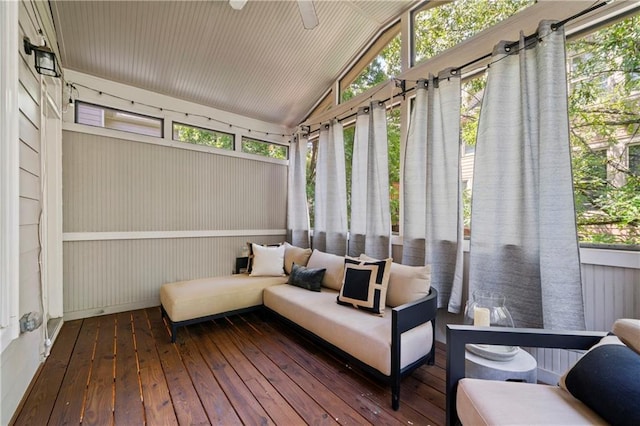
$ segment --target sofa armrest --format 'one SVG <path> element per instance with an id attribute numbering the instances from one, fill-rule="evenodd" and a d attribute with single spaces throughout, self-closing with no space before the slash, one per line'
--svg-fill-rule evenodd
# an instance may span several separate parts
<path id="1" fill-rule="evenodd" d="M 437 312 L 437 291 L 432 287 L 428 295 L 415 301 L 396 307 L 392 309 L 392 331 L 401 334 L 415 327 L 435 319 Z"/>
<path id="2" fill-rule="evenodd" d="M 454 325 L 448 324 L 447 330 L 446 411 L 447 426 L 458 423 L 456 407 L 456 395 L 458 381 L 465 377 L 465 344 L 489 344 L 534 347 L 568 349 L 581 349 L 585 350 L 596 344 L 602 337 L 606 336 L 608 332 L 588 331 L 560 331 L 541 329 L 486 327 L 476 327 L 468 325 Z"/>
<path id="3" fill-rule="evenodd" d="M 401 352 L 401 334 L 427 322 L 431 321 L 433 335 L 432 344 L 427 359 L 433 361 L 435 353 L 435 324 L 437 309 L 437 291 L 432 287 L 428 295 L 413 302 L 410 302 L 392 309 L 391 350 L 391 376 L 390 378 L 392 386 L 392 406 L 395 411 L 399 408 L 399 398 L 400 381 L 402 373 L 400 366 Z M 415 367 L 415 365 L 406 367 L 408 371 Z"/>

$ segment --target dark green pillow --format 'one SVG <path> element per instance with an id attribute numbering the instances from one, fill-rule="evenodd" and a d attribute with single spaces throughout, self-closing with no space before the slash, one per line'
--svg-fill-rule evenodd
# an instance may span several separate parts
<path id="1" fill-rule="evenodd" d="M 312 269 L 293 263 L 291 273 L 288 282 L 289 284 L 313 291 L 320 292 L 323 278 L 326 271 L 326 268 L 318 269 Z"/>

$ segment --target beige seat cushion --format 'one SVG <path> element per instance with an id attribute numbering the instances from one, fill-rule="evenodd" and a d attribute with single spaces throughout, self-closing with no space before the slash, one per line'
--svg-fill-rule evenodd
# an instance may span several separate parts
<path id="1" fill-rule="evenodd" d="M 273 277 L 252 277 L 247 274 L 239 274 L 235 275 L 216 277 L 162 284 L 160 291 L 160 300 L 170 319 L 175 322 L 193 319 L 239 309 L 262 305 L 263 301 L 262 296 L 264 288 L 278 284 L 286 283 L 289 278 L 285 276 Z"/>
<path id="2" fill-rule="evenodd" d="M 367 313 L 348 306 L 344 306 L 336 304 L 337 291 L 325 288 L 319 293 L 288 285 L 267 287 L 264 292 L 264 304 L 271 309 L 386 375 L 390 376 L 391 350 L 391 310 L 386 310 L 383 317 Z M 401 338 L 401 367 L 406 366 L 428 353 L 431 348 L 433 340 L 431 323 L 426 323 L 403 334 Z"/>
<path id="3" fill-rule="evenodd" d="M 463 425 L 591 425 L 604 425 L 607 423 L 581 402 L 559 387 L 547 385 L 474 379 L 464 378 L 458 384 L 456 402 L 458 416 Z"/>

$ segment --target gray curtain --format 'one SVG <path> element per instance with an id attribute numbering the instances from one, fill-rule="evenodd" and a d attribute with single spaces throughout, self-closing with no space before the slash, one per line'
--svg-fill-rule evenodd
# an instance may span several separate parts
<path id="1" fill-rule="evenodd" d="M 409 130 L 405 155 L 404 184 L 404 203 L 403 263 L 416 265 L 431 264 L 431 283 L 439 292 L 438 307 L 446 308 L 451 312 L 460 313 L 462 294 L 463 260 L 462 242 L 463 238 L 462 205 L 460 174 L 460 77 L 450 70 L 444 70 L 437 77 L 419 81 Z"/>
<path id="2" fill-rule="evenodd" d="M 390 248 L 391 225 L 389 185 L 387 128 L 386 109 L 384 103 L 372 102 L 367 111 L 360 109 L 357 116 L 354 143 L 352 170 L 351 215 L 349 254 L 355 256 L 365 253 L 370 256 L 381 259 L 390 257 Z"/>
<path id="3" fill-rule="evenodd" d="M 356 257 L 365 252 L 365 242 L 367 230 L 367 178 L 368 152 L 369 128 L 369 107 L 360 107 L 357 112 L 354 139 L 352 162 L 351 197 L 351 218 L 350 222 L 348 252 L 349 256 Z"/>
<path id="4" fill-rule="evenodd" d="M 345 256 L 347 247 L 347 207 L 344 144 L 343 126 L 335 119 L 328 124 L 321 126 L 318 145 L 318 153 L 316 169 L 315 207 L 313 247 L 321 251 Z"/>
<path id="5" fill-rule="evenodd" d="M 367 184 L 366 232 L 365 253 L 375 258 L 382 259 L 390 257 L 391 247 L 390 243 L 391 229 L 388 153 L 386 105 L 381 102 L 372 102 L 370 106 L 368 146 Z"/>
<path id="6" fill-rule="evenodd" d="M 305 248 L 310 247 L 309 234 L 309 214 L 306 193 L 306 163 L 308 139 L 306 134 L 298 133 L 290 147 L 290 153 L 288 175 L 288 192 L 287 215 L 287 240 L 293 245 Z"/>
<path id="7" fill-rule="evenodd" d="M 470 260 L 470 292 L 479 289 L 504 293 L 516 326 L 557 329 L 584 329 L 585 325 L 573 193 L 568 123 L 566 67 L 563 28 L 552 31 L 550 22 L 541 22 L 538 31 L 538 40 L 527 41 L 522 35 L 519 44 L 510 48 L 507 42 L 502 42 L 495 47 L 481 110 L 477 140 L 473 186 Z"/>

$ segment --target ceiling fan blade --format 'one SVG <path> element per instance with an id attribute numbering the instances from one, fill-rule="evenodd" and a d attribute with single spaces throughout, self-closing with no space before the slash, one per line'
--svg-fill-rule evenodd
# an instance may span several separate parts
<path id="1" fill-rule="evenodd" d="M 298 0 L 297 2 L 303 23 L 304 29 L 312 29 L 316 27 L 319 23 L 314 4 L 312 0 Z"/>
<path id="2" fill-rule="evenodd" d="M 229 5 L 235 10 L 240 10 L 244 7 L 248 0 L 229 0 Z"/>

